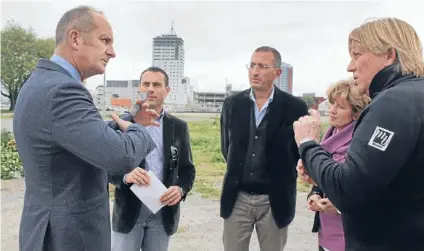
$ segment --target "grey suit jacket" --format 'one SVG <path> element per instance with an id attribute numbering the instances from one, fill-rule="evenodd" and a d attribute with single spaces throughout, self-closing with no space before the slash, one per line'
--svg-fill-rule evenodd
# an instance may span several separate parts
<path id="1" fill-rule="evenodd" d="M 19 237 L 20 251 L 40 251 L 44 250 L 55 251 L 107 251 L 111 249 L 110 232 L 111 234 L 107 173 L 123 174 L 128 172 L 138 165 L 155 146 L 147 131 L 138 124 L 131 125 L 125 133 L 113 130 L 101 117 L 93 103 L 91 95 L 82 84 L 76 81 L 61 67 L 50 60 L 40 59 L 34 71 L 21 90 L 17 99 L 13 123 L 18 152 L 23 163 L 26 188 Z"/>

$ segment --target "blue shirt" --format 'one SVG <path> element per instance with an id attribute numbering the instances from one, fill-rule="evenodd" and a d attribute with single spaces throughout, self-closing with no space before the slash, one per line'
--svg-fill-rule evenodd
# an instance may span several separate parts
<path id="1" fill-rule="evenodd" d="M 67 60 L 60 56 L 55 54 L 53 54 L 53 56 L 49 59 L 53 62 L 54 62 L 66 70 L 71 76 L 71 77 L 75 79 L 76 81 L 81 82 L 81 77 L 77 69 L 70 63 Z"/>
<path id="2" fill-rule="evenodd" d="M 159 127 L 155 126 L 149 126 L 145 127 L 154 142 L 156 146 L 145 158 L 145 171 L 151 171 L 163 182 L 164 177 L 163 164 L 164 160 L 163 147 L 163 118 L 164 112 L 162 109 L 162 112 L 157 120 L 160 125 Z"/>
<path id="3" fill-rule="evenodd" d="M 274 94 L 274 88 L 273 86 L 272 91 L 268 99 L 262 107 L 261 110 L 259 110 L 257 105 L 255 96 L 254 95 L 253 89 L 251 87 L 250 94 L 249 96 L 254 103 L 255 115 L 256 126 L 257 128 L 266 114 L 268 109 L 269 104 L 272 102 Z"/>
<path id="4" fill-rule="evenodd" d="M 151 171 L 157 176 L 159 180 L 163 182 L 164 178 L 163 161 L 164 163 L 163 146 L 163 122 L 164 110 L 161 111 L 160 117 L 156 120 L 160 125 L 159 127 L 155 126 L 149 126 L 145 127 L 154 142 L 156 146 L 145 158 L 145 165 L 144 169 L 147 171 Z M 123 181 L 126 185 L 126 177 L 126 173 L 123 178 Z"/>

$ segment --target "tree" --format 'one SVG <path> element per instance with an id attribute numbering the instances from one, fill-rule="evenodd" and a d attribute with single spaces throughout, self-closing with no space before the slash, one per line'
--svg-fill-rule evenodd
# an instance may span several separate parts
<path id="1" fill-rule="evenodd" d="M 303 96 L 302 98 L 305 102 L 308 108 L 311 108 L 314 104 L 315 106 L 315 101 L 313 97 L 309 96 Z"/>
<path id="2" fill-rule="evenodd" d="M 39 38 L 31 28 L 26 30 L 13 21 L 8 21 L 6 26 L 1 32 L 1 84 L 7 92 L 1 92 L 1 94 L 10 100 L 10 106 L 9 110 L 13 112 L 19 91 L 23 84 L 28 78 L 35 67 L 39 58 L 50 58 L 54 51 L 55 45 L 55 40 L 52 38 Z"/>

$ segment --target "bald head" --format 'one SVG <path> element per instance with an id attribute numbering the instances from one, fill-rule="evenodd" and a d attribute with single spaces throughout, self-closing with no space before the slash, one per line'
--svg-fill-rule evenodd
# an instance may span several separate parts
<path id="1" fill-rule="evenodd" d="M 106 66 L 110 59 L 116 56 L 113 46 L 113 29 L 103 13 L 90 7 L 85 6 L 81 6 L 70 10 L 65 13 L 57 25 L 56 32 L 56 45 L 55 54 L 62 57 L 74 66 L 80 74 L 82 81 L 95 75 L 104 73 Z"/>
<path id="2" fill-rule="evenodd" d="M 83 33 L 88 33 L 96 27 L 93 16 L 94 13 L 103 14 L 102 12 L 90 7 L 86 6 L 80 6 L 66 12 L 61 18 L 58 23 L 56 29 L 56 46 L 60 45 L 66 38 L 69 29 L 73 29 Z"/>

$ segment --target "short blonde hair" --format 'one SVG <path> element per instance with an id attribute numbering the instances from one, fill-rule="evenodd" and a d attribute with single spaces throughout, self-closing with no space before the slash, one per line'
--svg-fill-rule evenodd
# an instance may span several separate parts
<path id="1" fill-rule="evenodd" d="M 337 82 L 329 87 L 327 91 L 327 97 L 329 102 L 333 104 L 335 97 L 340 97 L 346 99 L 350 105 L 353 113 L 357 113 L 362 111 L 369 103 L 371 99 L 365 94 L 361 94 L 355 85 L 353 79 L 343 80 Z"/>
<path id="2" fill-rule="evenodd" d="M 418 77 L 424 76 L 424 66 L 422 44 L 416 32 L 412 26 L 405 21 L 395 18 L 384 18 L 366 22 L 352 31 L 349 36 L 349 52 L 351 51 L 352 43 L 356 42 L 363 46 L 368 50 L 375 54 L 378 54 L 387 52 L 392 48 L 394 48 L 396 52 L 396 56 L 399 67 L 397 70 L 404 75 L 412 74 Z"/>

